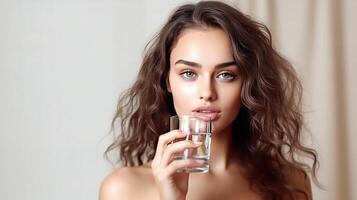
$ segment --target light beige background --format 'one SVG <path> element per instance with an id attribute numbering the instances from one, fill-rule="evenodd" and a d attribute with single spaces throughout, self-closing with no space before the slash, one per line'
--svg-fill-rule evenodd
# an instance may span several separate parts
<path id="1" fill-rule="evenodd" d="M 145 45 L 167 18 L 169 13 L 178 5 L 188 1 L 145 0 L 141 1 L 111 0 L 16 0 L 10 1 L 0 0 L 0 199 L 12 200 L 19 199 L 50 200 L 57 199 L 97 199 L 99 184 L 106 174 L 110 172 L 110 165 L 103 160 L 101 155 L 111 138 L 103 138 L 108 131 L 116 100 L 120 91 L 129 86 L 135 77 L 142 57 L 142 51 Z M 356 147 L 353 143 L 356 139 L 357 92 L 356 88 L 357 64 L 357 25 L 356 20 L 357 1 L 351 0 L 301 0 L 297 1 L 289 0 L 237 0 L 232 2 L 244 12 L 267 24 L 273 34 L 274 45 L 297 69 L 304 83 L 304 105 L 306 121 L 313 135 L 305 137 L 306 143 L 314 146 L 319 153 L 321 162 L 319 177 L 328 190 L 323 191 L 313 186 L 314 198 L 320 200 L 350 200 L 357 199 L 357 170 Z"/>
<path id="2" fill-rule="evenodd" d="M 321 181 L 326 187 L 327 191 L 320 190 L 314 186 L 313 190 L 315 199 L 322 200 L 352 200 L 357 199 L 357 149 L 354 143 L 357 139 L 357 116 L 357 91 L 356 87 L 357 83 L 357 30 L 356 15 L 357 1 L 351 0 L 302 0 L 298 1 L 274 0 L 268 1 L 248 0 L 242 1 L 234 1 L 245 11 L 268 25 L 273 35 L 273 40 L 276 47 L 285 57 L 289 59 L 296 68 L 302 78 L 304 87 L 304 106 L 306 122 L 312 133 L 312 137 L 306 137 L 306 143 L 314 146 L 319 153 L 321 162 L 319 177 Z"/>

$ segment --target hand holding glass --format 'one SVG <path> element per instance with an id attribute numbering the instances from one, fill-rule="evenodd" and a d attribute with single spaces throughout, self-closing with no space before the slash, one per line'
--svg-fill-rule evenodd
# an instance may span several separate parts
<path id="1" fill-rule="evenodd" d="M 207 173 L 209 170 L 210 148 L 211 146 L 211 121 L 204 120 L 194 116 L 186 115 L 181 116 L 174 116 L 170 117 L 170 131 L 178 129 L 187 135 L 183 140 L 190 140 L 195 144 L 202 143 L 202 145 L 196 148 L 192 149 L 186 149 L 182 152 L 174 154 L 174 159 L 179 160 L 186 159 L 203 160 L 204 164 L 199 167 L 190 167 L 178 170 L 176 172 L 192 172 Z M 178 140 L 172 141 L 177 142 Z"/>

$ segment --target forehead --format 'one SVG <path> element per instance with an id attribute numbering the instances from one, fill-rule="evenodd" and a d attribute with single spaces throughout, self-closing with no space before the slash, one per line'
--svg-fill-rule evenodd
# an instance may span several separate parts
<path id="1" fill-rule="evenodd" d="M 228 61 L 233 59 L 232 47 L 230 40 L 229 35 L 220 29 L 214 28 L 209 28 L 207 29 L 187 29 L 182 32 L 179 37 L 171 52 L 170 57 L 170 63 L 172 64 L 180 59 L 190 60 L 191 61 L 209 65 Z"/>

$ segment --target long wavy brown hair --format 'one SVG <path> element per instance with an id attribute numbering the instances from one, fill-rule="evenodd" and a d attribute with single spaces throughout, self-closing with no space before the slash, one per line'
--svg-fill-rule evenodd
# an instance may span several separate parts
<path id="1" fill-rule="evenodd" d="M 307 179 L 309 173 L 317 184 L 316 175 L 318 161 L 316 151 L 303 145 L 301 139 L 303 120 L 301 104 L 302 90 L 301 84 L 294 69 L 289 62 L 280 55 L 272 46 L 271 34 L 266 26 L 255 21 L 235 8 L 222 2 L 208 1 L 204 1 L 194 4 L 186 4 L 179 7 L 173 12 L 159 33 L 148 44 L 145 49 L 145 55 L 136 82 L 120 96 L 115 116 L 112 122 L 112 131 L 115 135 L 115 139 L 105 152 L 106 157 L 113 150 L 120 154 L 115 162 L 127 166 L 139 166 L 153 159 L 159 136 L 167 132 L 169 125 L 169 117 L 176 114 L 171 93 L 167 89 L 167 82 L 170 65 L 169 59 L 172 48 L 183 30 L 191 28 L 220 28 L 229 35 L 233 51 L 234 60 L 240 68 L 241 76 L 243 80 L 241 96 L 242 105 L 239 113 L 234 122 L 232 142 L 236 150 L 236 155 L 242 163 L 245 169 L 247 178 L 253 188 L 267 199 L 283 199 L 288 194 L 292 200 L 294 192 L 301 192 L 308 200 L 308 194 L 293 184 L 293 180 L 283 172 L 291 170 L 301 172 Z M 298 160 L 298 155 L 304 155 L 312 161 L 309 165 Z"/>

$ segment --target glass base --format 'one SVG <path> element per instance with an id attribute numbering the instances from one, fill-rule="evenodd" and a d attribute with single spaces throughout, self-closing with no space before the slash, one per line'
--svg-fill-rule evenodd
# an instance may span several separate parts
<path id="1" fill-rule="evenodd" d="M 209 167 L 207 166 L 203 167 L 199 167 L 189 168 L 184 168 L 177 170 L 176 171 L 176 172 L 181 173 L 208 173 L 209 171 Z"/>
<path id="2" fill-rule="evenodd" d="M 190 157 L 182 156 L 175 156 L 174 159 L 177 160 L 183 160 L 190 159 L 204 161 L 204 162 L 201 166 L 193 167 L 187 167 L 176 170 L 176 172 L 193 173 L 208 173 L 209 171 L 209 155 L 199 156 L 195 155 L 197 156 Z"/>

